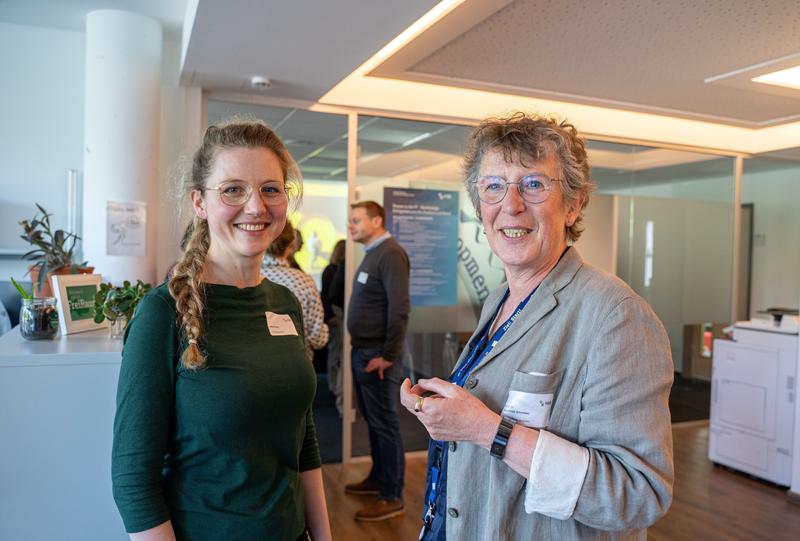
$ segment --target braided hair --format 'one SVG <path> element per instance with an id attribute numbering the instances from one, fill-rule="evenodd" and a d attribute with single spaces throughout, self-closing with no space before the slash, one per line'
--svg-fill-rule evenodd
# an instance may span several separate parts
<path id="1" fill-rule="evenodd" d="M 206 187 L 205 183 L 212 172 L 217 154 L 221 150 L 235 148 L 265 148 L 274 152 L 280 162 L 290 203 L 294 206 L 301 199 L 302 183 L 299 168 L 280 139 L 264 122 L 257 120 L 233 120 L 210 126 L 205 132 L 202 143 L 193 156 L 190 173 L 181 180 L 180 193 L 185 197 L 195 190 L 204 191 Z M 176 303 L 177 321 L 181 334 L 188 344 L 181 357 L 183 367 L 194 370 L 203 368 L 207 362 L 201 347 L 203 328 L 203 316 L 205 301 L 203 275 L 206 258 L 211 241 L 208 222 L 196 216 L 193 220 L 193 231 L 188 240 L 184 254 L 175 267 L 168 285 L 169 291 Z"/>

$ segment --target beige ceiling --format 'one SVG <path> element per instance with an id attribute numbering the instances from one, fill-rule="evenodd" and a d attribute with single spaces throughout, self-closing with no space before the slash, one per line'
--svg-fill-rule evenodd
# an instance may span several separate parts
<path id="1" fill-rule="evenodd" d="M 88 10 L 101 8 L 130 9 L 159 19 L 171 35 L 184 12 L 181 82 L 200 87 L 219 98 L 253 100 L 330 112 L 344 106 L 379 115 L 398 115 L 450 122 L 473 123 L 486 116 L 514 110 L 553 113 L 574 122 L 584 134 L 597 138 L 750 155 L 793 149 L 800 144 L 800 91 L 752 83 L 751 77 L 800 63 L 800 0 L 377 0 L 306 0 L 297 3 L 278 0 L 140 0 L 0 0 L 0 21 L 80 30 Z M 260 90 L 249 87 L 254 74 L 270 78 L 272 85 Z M 326 155 L 344 151 L 327 141 Z M 659 160 L 674 160 L 675 156 L 658 156 Z"/>
<path id="2" fill-rule="evenodd" d="M 533 0 L 497 1 L 467 0 L 375 69 L 369 75 L 500 92 L 688 118 L 747 127 L 762 127 L 800 119 L 800 91 L 781 90 L 749 81 L 748 73 L 764 72 L 771 63 L 779 63 L 800 53 L 800 3 L 796 0 Z"/>

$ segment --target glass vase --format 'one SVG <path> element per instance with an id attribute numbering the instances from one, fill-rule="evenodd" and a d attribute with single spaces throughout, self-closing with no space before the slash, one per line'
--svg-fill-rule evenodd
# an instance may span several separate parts
<path id="1" fill-rule="evenodd" d="M 20 332 L 23 338 L 30 340 L 34 340 L 53 339 L 57 334 L 59 327 L 59 323 L 56 298 L 52 297 L 43 297 L 45 298 L 22 299 L 22 305 L 20 311 Z"/>
<path id="2" fill-rule="evenodd" d="M 122 315 L 117 317 L 114 321 L 109 321 L 109 329 L 111 338 L 115 339 L 119 339 L 123 338 L 125 329 L 127 325 L 128 320 L 126 316 Z"/>

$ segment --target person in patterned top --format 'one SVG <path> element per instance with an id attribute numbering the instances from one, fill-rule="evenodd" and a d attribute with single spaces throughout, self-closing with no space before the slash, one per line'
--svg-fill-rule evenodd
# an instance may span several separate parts
<path id="1" fill-rule="evenodd" d="M 290 267 L 288 259 L 295 237 L 295 228 L 287 221 L 282 233 L 271 243 L 262 261 L 261 272 L 268 280 L 287 287 L 298 299 L 302 307 L 306 344 L 306 349 L 309 360 L 313 360 L 313 350 L 322 348 L 328 343 L 329 330 L 324 321 L 324 312 L 321 298 L 313 278 L 301 270 Z"/>

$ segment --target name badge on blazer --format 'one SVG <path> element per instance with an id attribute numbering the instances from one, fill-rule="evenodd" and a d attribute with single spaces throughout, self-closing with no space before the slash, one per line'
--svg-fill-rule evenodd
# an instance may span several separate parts
<path id="1" fill-rule="evenodd" d="M 362 284 L 366 284 L 367 282 L 368 277 L 368 273 L 362 271 L 358 273 L 357 281 Z"/>
<path id="2" fill-rule="evenodd" d="M 513 375 L 507 400 L 503 410 L 503 415 L 514 419 L 525 426 L 532 428 L 546 428 L 549 424 L 550 416 L 555 394 L 560 382 L 561 370 L 550 373 L 544 373 L 537 371 L 525 371 L 517 370 Z"/>
<path id="3" fill-rule="evenodd" d="M 508 399 L 502 411 L 502 415 L 513 419 L 525 426 L 532 428 L 546 428 L 549 422 L 549 418 L 553 400 L 553 393 L 530 393 L 521 391 L 511 390 L 509 393 Z"/>
<path id="4" fill-rule="evenodd" d="M 268 330 L 271 336 L 298 336 L 298 333 L 292 320 L 288 314 L 278 314 L 269 311 L 265 312 Z"/>

